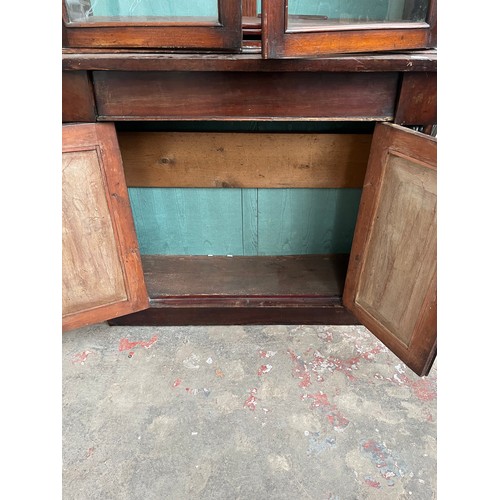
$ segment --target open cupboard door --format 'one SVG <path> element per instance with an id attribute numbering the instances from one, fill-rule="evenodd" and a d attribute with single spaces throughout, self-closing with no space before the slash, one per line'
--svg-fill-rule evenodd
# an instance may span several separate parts
<path id="1" fill-rule="evenodd" d="M 419 376 L 428 375 L 436 354 L 437 325 L 436 320 L 437 287 L 436 272 L 437 263 L 436 252 L 437 229 L 436 218 L 437 197 L 436 190 L 436 180 L 437 142 L 435 138 L 393 124 L 377 124 L 373 138 L 353 242 L 342 302 L 365 326 Z"/>
<path id="2" fill-rule="evenodd" d="M 62 327 L 64 331 L 99 322 L 147 308 L 149 303 L 129 201 L 114 124 L 90 124 L 64 125 L 62 132 L 62 255 L 63 260 Z"/>

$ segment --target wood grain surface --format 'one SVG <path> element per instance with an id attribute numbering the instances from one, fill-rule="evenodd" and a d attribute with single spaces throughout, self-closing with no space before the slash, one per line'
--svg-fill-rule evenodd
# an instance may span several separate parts
<path id="1" fill-rule="evenodd" d="M 233 119 L 304 120 L 318 119 L 332 121 L 362 120 L 388 121 L 393 119 L 398 83 L 398 73 L 337 73 L 317 72 L 313 73 L 249 72 L 156 72 L 134 72 L 94 71 L 93 76 L 99 120 L 130 120 L 134 119 L 149 120 L 229 120 Z"/>
<path id="2" fill-rule="evenodd" d="M 287 187 L 304 188 L 362 188 L 371 142 L 371 134 L 294 134 L 234 133 L 198 133 L 122 132 L 118 135 L 128 187 L 208 187 L 279 188 Z"/>
<path id="3" fill-rule="evenodd" d="M 63 126 L 62 141 L 63 146 L 62 159 L 62 263 L 63 331 L 98 322 L 146 308 L 149 304 L 132 216 L 114 126 L 110 124 L 80 124 Z"/>
<path id="4" fill-rule="evenodd" d="M 379 124 L 375 129 L 351 252 L 343 299 L 345 306 L 374 334 L 417 374 L 424 375 L 430 370 L 436 353 L 437 338 L 436 243 L 436 192 L 437 142 L 435 138 L 397 125 Z"/>

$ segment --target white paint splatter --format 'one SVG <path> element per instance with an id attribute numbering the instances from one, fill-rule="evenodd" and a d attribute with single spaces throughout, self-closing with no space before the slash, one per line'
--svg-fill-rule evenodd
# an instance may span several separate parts
<path id="1" fill-rule="evenodd" d="M 258 376 L 260 376 L 263 374 L 269 373 L 272 369 L 272 365 L 267 364 L 261 366 L 258 371 Z"/>
<path id="2" fill-rule="evenodd" d="M 193 353 L 187 358 L 183 360 L 183 364 L 186 368 L 191 369 L 197 369 L 199 368 L 199 364 L 200 358 L 196 355 Z"/>

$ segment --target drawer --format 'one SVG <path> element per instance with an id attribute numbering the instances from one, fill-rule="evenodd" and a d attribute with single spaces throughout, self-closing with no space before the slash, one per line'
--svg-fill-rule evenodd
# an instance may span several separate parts
<path id="1" fill-rule="evenodd" d="M 358 73 L 328 72 L 194 72 L 148 72 L 94 71 L 93 76 L 99 120 L 225 120 L 332 120 L 343 121 L 358 120 L 389 121 L 393 119 L 398 85 L 398 72 Z"/>

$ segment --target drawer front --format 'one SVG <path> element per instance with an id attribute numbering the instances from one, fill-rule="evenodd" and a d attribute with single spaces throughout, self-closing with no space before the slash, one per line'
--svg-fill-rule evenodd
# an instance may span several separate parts
<path id="1" fill-rule="evenodd" d="M 139 72 L 95 71 L 93 75 L 99 120 L 161 120 L 165 119 L 186 120 L 292 120 L 307 119 L 348 121 L 358 120 L 392 121 L 394 113 L 399 73 L 328 73 L 324 72 L 298 73 L 276 72 Z"/>

